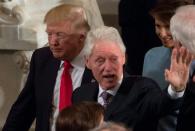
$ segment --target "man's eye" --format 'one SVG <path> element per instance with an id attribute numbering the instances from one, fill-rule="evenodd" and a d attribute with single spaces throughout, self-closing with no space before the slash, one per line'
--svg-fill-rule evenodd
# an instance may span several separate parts
<path id="1" fill-rule="evenodd" d="M 47 33 L 48 36 L 51 36 L 53 34 L 51 33 Z"/>
<path id="2" fill-rule="evenodd" d="M 170 25 L 166 25 L 165 27 L 168 31 L 170 29 Z"/>
<path id="3" fill-rule="evenodd" d="M 104 62 L 103 61 L 103 59 L 97 61 L 100 63 Z"/>
<path id="4" fill-rule="evenodd" d="M 61 32 L 59 32 L 55 34 L 59 37 L 63 37 L 67 35 L 66 34 Z"/>
<path id="5" fill-rule="evenodd" d="M 119 60 L 116 58 L 112 58 L 111 61 L 113 62 L 117 62 Z"/>
<path id="6" fill-rule="evenodd" d="M 96 63 L 101 64 L 104 62 L 104 59 L 100 58 L 101 59 L 97 59 L 96 62 Z"/>
<path id="7" fill-rule="evenodd" d="M 160 28 L 160 25 L 159 24 L 155 24 L 155 25 L 156 28 Z"/>

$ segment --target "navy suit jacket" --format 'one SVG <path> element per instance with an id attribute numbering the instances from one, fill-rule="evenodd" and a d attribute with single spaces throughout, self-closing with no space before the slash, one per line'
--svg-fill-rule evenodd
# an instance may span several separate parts
<path id="1" fill-rule="evenodd" d="M 195 120 L 195 82 L 193 82 L 190 78 L 190 82 L 189 82 L 184 95 L 182 106 L 179 113 L 178 120 L 177 130 L 175 131 L 195 131 L 195 122 L 194 124 Z M 192 76 L 194 76 L 195 74 L 195 72 L 194 72 Z"/>
<path id="2" fill-rule="evenodd" d="M 134 128 L 134 131 L 156 131 L 156 126 L 159 118 L 176 109 L 179 108 L 180 102 L 182 101 L 178 100 L 172 100 L 167 93 L 168 92 L 163 92 L 159 87 L 153 80 L 147 78 L 141 77 L 129 76 L 125 78 L 124 78 L 120 87 L 116 94 L 112 100 L 112 101 L 107 107 L 105 112 L 105 116 L 104 116 L 106 121 L 110 120 L 113 121 L 125 123 L 127 125 Z M 73 103 L 76 103 L 82 101 L 97 101 L 97 98 L 99 90 L 98 84 L 96 81 L 95 83 L 91 83 L 86 85 L 81 86 L 81 88 L 76 89 L 73 93 L 73 98 L 72 96 Z"/>
<path id="3" fill-rule="evenodd" d="M 50 47 L 43 47 L 45 48 L 37 49 L 33 54 L 31 60 L 30 66 L 30 70 L 26 84 L 15 103 L 13 105 L 8 116 L 5 124 L 3 128 L 3 131 L 27 131 L 30 127 L 34 119 L 36 118 L 36 131 L 49 131 L 50 126 L 49 121 L 52 111 L 52 104 L 53 92 L 57 75 L 57 72 L 60 65 L 60 60 L 55 59 L 52 54 L 52 53 L 49 48 Z M 92 78 L 92 73 L 88 70 L 86 69 L 83 76 L 82 84 L 86 83 L 91 82 Z"/>

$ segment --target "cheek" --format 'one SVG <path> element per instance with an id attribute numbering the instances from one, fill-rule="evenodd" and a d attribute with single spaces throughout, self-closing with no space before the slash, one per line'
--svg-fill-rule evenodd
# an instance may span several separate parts
<path id="1" fill-rule="evenodd" d="M 124 60 L 122 59 L 115 64 L 112 66 L 117 70 L 121 70 L 121 68 L 122 68 L 124 64 Z"/>
<path id="2" fill-rule="evenodd" d="M 170 31 L 167 31 L 167 35 L 172 38 L 172 35 Z"/>
<path id="3" fill-rule="evenodd" d="M 123 72 L 123 65 L 119 65 L 118 67 L 117 65 L 116 71 L 118 75 L 121 75 Z"/>
<path id="4" fill-rule="evenodd" d="M 77 53 L 77 51 L 82 49 L 83 48 L 82 44 L 77 42 L 78 43 L 74 42 L 69 42 L 68 45 L 70 49 L 74 52 L 76 51 Z"/>
<path id="5" fill-rule="evenodd" d="M 102 75 L 101 71 L 102 72 L 100 67 L 96 66 L 94 66 L 92 67 L 93 71 L 92 69 L 93 74 L 96 79 L 100 79 L 101 77 L 101 73 Z"/>
<path id="6" fill-rule="evenodd" d="M 73 51 L 77 50 L 76 49 L 76 48 L 75 44 L 68 41 L 63 41 L 59 42 L 61 47 L 65 50 L 68 51 L 68 50 Z"/>
<path id="7" fill-rule="evenodd" d="M 121 63 L 119 63 L 115 65 L 113 69 L 114 69 L 116 76 L 119 77 L 123 74 L 123 64 Z"/>
<path id="8" fill-rule="evenodd" d="M 175 44 L 173 40 L 170 40 L 169 43 L 168 43 L 171 48 L 174 47 Z"/>
<path id="9" fill-rule="evenodd" d="M 95 72 L 93 73 L 97 74 L 98 70 L 97 66 L 93 64 L 91 64 L 91 67 L 90 65 L 92 72 Z"/>
<path id="10" fill-rule="evenodd" d="M 50 44 L 51 40 L 51 37 L 48 37 L 48 41 Z"/>
<path id="11" fill-rule="evenodd" d="M 160 35 L 160 31 L 156 26 L 155 31 L 158 36 Z"/>

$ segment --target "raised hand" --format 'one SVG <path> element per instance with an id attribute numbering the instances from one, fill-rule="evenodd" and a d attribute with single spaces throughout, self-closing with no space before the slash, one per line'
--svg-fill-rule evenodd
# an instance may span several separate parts
<path id="1" fill-rule="evenodd" d="M 171 58 L 171 62 L 170 69 L 166 69 L 165 72 L 165 79 L 172 85 L 173 89 L 174 90 L 178 92 L 179 91 L 183 91 L 186 87 L 187 82 L 189 77 L 189 72 L 190 66 L 192 59 L 192 54 L 184 47 L 177 47 L 173 49 Z"/>

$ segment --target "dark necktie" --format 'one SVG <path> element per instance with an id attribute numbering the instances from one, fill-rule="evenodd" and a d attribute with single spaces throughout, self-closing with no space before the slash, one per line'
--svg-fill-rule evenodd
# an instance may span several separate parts
<path id="1" fill-rule="evenodd" d="M 104 99 L 103 100 L 104 104 L 103 103 L 104 108 L 107 108 L 108 104 L 110 104 L 110 103 L 112 99 L 113 95 L 105 91 L 103 92 L 102 92 L 100 96 Z"/>
<path id="2" fill-rule="evenodd" d="M 60 112 L 63 108 L 65 108 L 71 105 L 72 90 L 73 90 L 72 86 L 72 82 L 71 77 L 69 70 L 70 70 L 72 66 L 71 65 L 68 61 L 64 61 L 64 69 L 61 77 L 60 90 L 59 108 Z"/>

